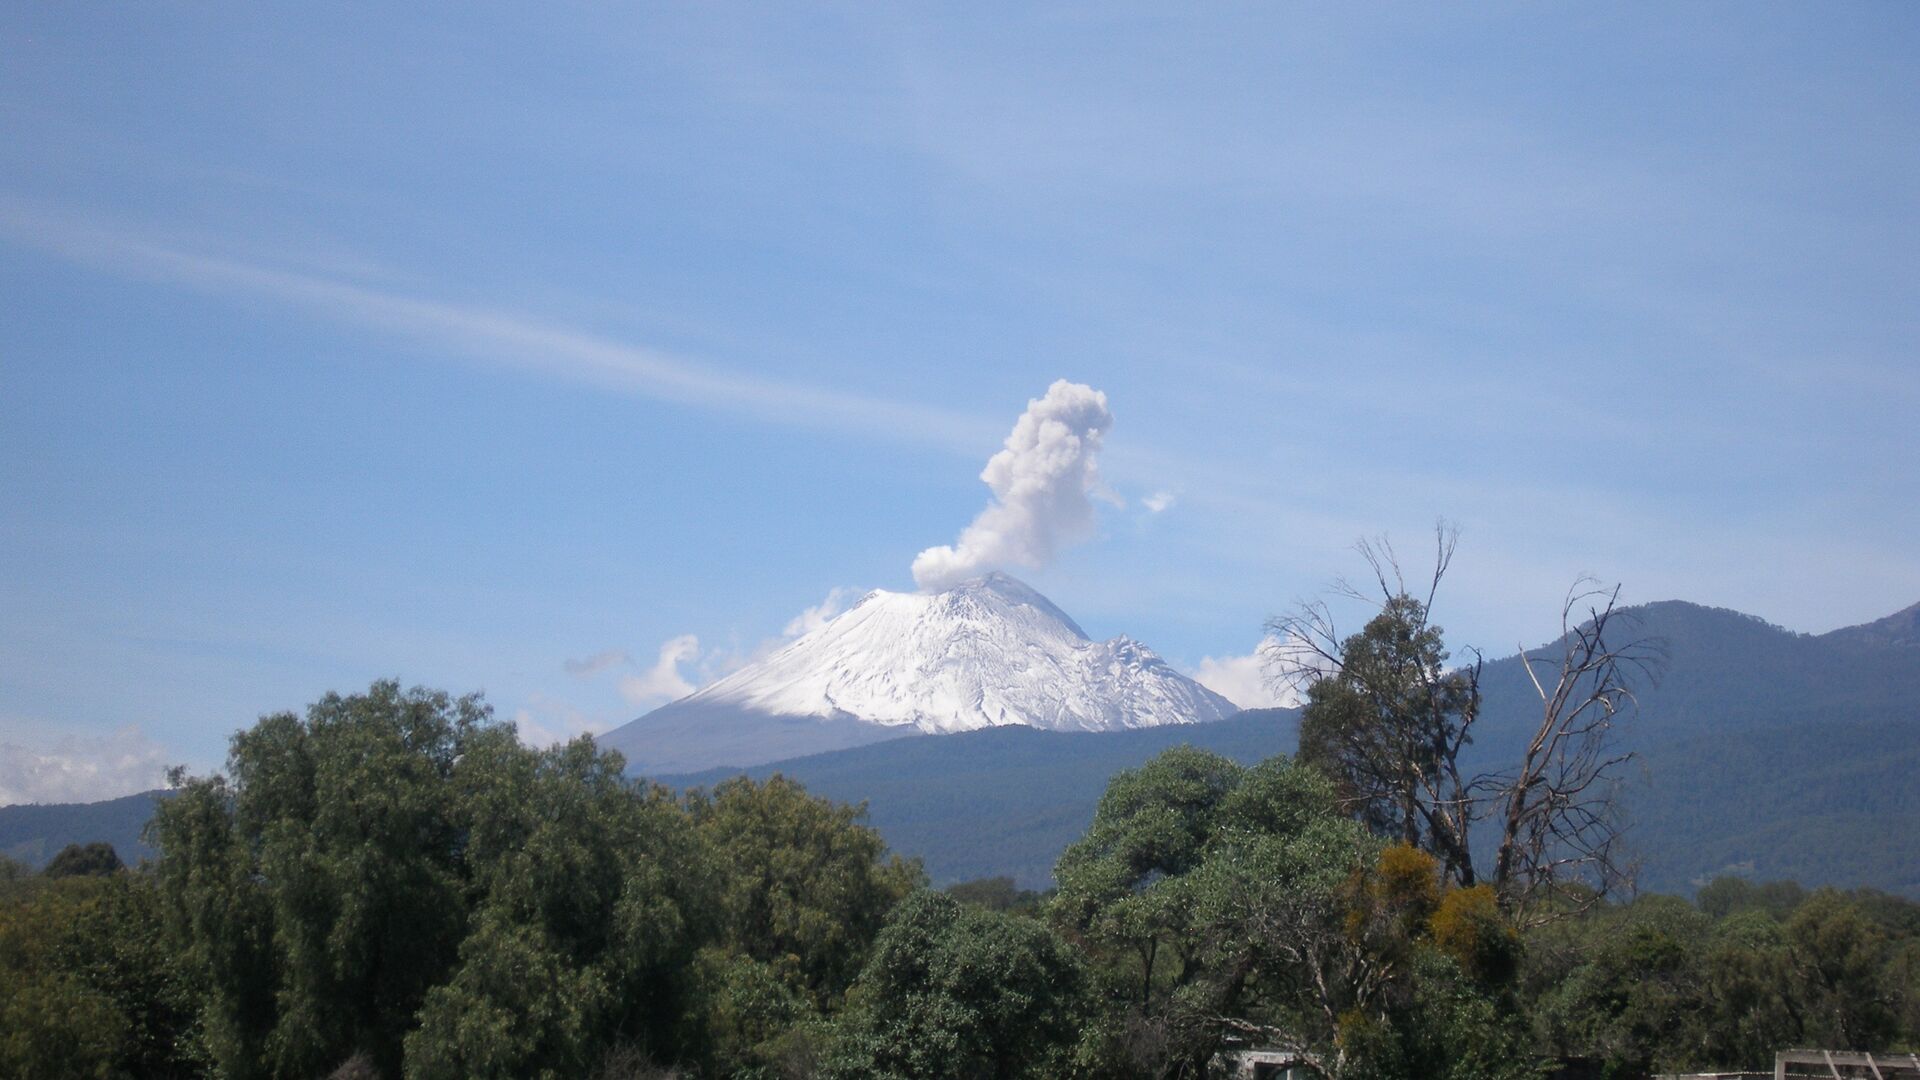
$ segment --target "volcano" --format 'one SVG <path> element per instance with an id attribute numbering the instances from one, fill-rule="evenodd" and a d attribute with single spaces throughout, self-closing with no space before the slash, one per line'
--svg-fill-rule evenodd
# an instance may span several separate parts
<path id="1" fill-rule="evenodd" d="M 756 764 L 911 735 L 938 735 L 1015 725 L 1054 731 L 1109 731 L 1220 720 L 1241 710 L 1236 705 L 1177 671 L 1145 645 L 1124 635 L 1097 642 L 1042 594 L 1010 576 L 994 573 L 936 592 L 870 592 L 844 613 L 764 658 L 600 737 L 601 745 L 622 751 L 635 772 L 652 775 Z"/>

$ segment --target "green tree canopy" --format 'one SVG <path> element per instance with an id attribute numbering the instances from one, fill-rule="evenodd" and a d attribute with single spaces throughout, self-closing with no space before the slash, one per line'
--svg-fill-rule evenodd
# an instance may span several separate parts
<path id="1" fill-rule="evenodd" d="M 235 1077 L 318 1075 L 360 1054 L 381 1074 L 520 1076 L 576 1074 L 603 1046 L 625 1038 L 676 1051 L 684 1037 L 686 969 L 711 920 L 713 874 L 689 820 L 668 795 L 626 781 L 618 754 L 598 754 L 588 739 L 545 751 L 530 750 L 478 700 L 380 682 L 361 695 L 327 695 L 301 716 L 273 714 L 233 739 L 227 776 L 182 780 L 180 794 L 159 804 L 152 832 L 162 852 L 155 871 L 175 935 L 207 988 L 204 1015 L 209 1045 L 222 1072 Z"/>
<path id="2" fill-rule="evenodd" d="M 597 753 L 585 738 L 544 752 L 529 752 L 507 738 L 477 739 L 458 775 L 466 814 L 466 875 L 474 905 L 451 977 L 427 993 L 419 1011 L 419 1028 L 405 1038 L 407 1074 L 422 1078 L 582 1076 L 609 1046 L 626 1042 L 670 1058 L 697 1048 L 691 1031 L 694 985 L 689 969 L 698 946 L 715 932 L 713 870 L 686 815 L 663 789 L 637 789 L 623 777 L 619 755 Z"/>
<path id="3" fill-rule="evenodd" d="M 885 921 L 889 909 L 925 880 L 918 863 L 887 856 L 880 835 L 861 824 L 865 807 L 838 805 L 810 795 L 798 783 L 778 775 L 762 783 L 741 776 L 687 796 L 686 803 L 705 841 L 725 856 L 718 868 L 718 909 L 722 941 L 731 948 L 773 968 L 781 979 L 825 1006 L 842 994 L 865 962 L 865 950 Z"/>
<path id="4" fill-rule="evenodd" d="M 121 870 L 125 867 L 112 845 L 104 842 L 93 842 L 84 844 L 69 844 L 51 859 L 42 873 L 51 878 L 78 876 L 108 876 Z"/>
<path id="5" fill-rule="evenodd" d="M 1086 974 L 1070 947 L 1044 924 L 1031 919 L 963 904 L 944 894 L 922 891 L 903 902 L 881 934 L 854 990 L 851 1008 L 838 1024 L 837 1041 L 824 1074 L 852 1078 L 1052 1078 L 1072 1075 L 1074 1047 L 1091 1010 Z"/>
<path id="6" fill-rule="evenodd" d="M 302 716 L 271 714 L 231 740 L 228 778 L 181 779 L 178 797 L 159 802 L 151 829 L 162 854 L 157 871 L 173 922 L 211 989 L 207 1019 L 210 1043 L 222 1071 L 234 1076 L 321 1074 L 361 1050 L 385 1073 L 399 1071 L 403 1039 L 428 989 L 448 976 L 463 932 L 468 884 L 465 861 L 468 817 L 459 800 L 478 742 L 512 743 L 512 729 L 494 727 L 481 701 L 381 682 L 362 695 L 327 694 Z"/>
<path id="7" fill-rule="evenodd" d="M 1326 779 L 1281 757 L 1247 768 L 1212 754 L 1181 746 L 1112 779 L 1087 835 L 1064 853 L 1055 874 L 1061 886 L 1050 910 L 1064 930 L 1087 941 L 1125 1010 L 1105 1055 L 1148 1070 L 1200 1068 L 1227 1034 L 1224 1017 L 1257 1016 L 1254 1026 L 1331 1038 L 1344 959 L 1339 889 L 1375 845 L 1341 810 Z"/>
<path id="8" fill-rule="evenodd" d="M 204 1075 L 207 1062 L 199 1036 L 198 999 L 188 973 L 162 931 L 158 896 L 149 881 L 128 873 L 104 877 L 88 875 L 20 880 L 0 888 L 0 1076 L 45 1078 L 86 1077 L 191 1077 Z"/>
<path id="9" fill-rule="evenodd" d="M 1300 723 L 1300 758 L 1335 779 L 1344 802 L 1376 831 L 1433 852 L 1445 861 L 1452 877 L 1472 885 L 1473 867 L 1467 845 L 1466 793 L 1453 761 L 1479 709 L 1479 690 L 1470 672 L 1448 671 L 1442 628 L 1429 622 L 1425 604 L 1403 592 L 1390 596 L 1362 630 L 1341 642 L 1337 669 L 1310 684 Z"/>

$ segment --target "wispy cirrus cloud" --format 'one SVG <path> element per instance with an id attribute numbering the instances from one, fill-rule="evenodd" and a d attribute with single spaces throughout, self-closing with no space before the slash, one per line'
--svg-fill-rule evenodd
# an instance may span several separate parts
<path id="1" fill-rule="evenodd" d="M 683 633 L 662 643 L 652 664 L 642 667 L 630 651 L 619 649 L 609 649 L 585 658 L 564 660 L 563 668 L 567 674 L 580 678 L 590 678 L 610 670 L 621 671 L 618 686 L 621 696 L 628 704 L 637 706 L 654 705 L 692 693 L 697 687 L 688 677 L 689 671 L 697 678 L 704 678 L 692 667 L 702 659 L 703 651 L 697 635 Z"/>
<path id="2" fill-rule="evenodd" d="M 577 676 L 589 676 L 618 664 L 626 664 L 631 662 L 630 654 L 623 650 L 606 650 L 591 656 L 580 659 L 568 659 L 563 662 L 563 669 L 569 674 Z"/>
<path id="3" fill-rule="evenodd" d="M 949 410 L 808 383 L 735 371 L 647 346 L 613 339 L 499 308 L 439 301 L 343 277 L 283 269 L 258 261 L 208 253 L 203 246 L 151 236 L 137 229 L 107 226 L 0 194 L 0 238 L 103 272 L 209 293 L 276 301 L 343 324 L 369 328 L 428 345 L 453 356 L 656 401 L 729 412 L 787 426 L 855 432 L 971 453 L 992 438 L 992 424 Z"/>

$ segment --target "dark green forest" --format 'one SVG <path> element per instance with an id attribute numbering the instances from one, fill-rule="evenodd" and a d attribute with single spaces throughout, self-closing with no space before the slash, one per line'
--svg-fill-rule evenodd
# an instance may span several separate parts
<path id="1" fill-rule="evenodd" d="M 1520 908 L 1489 884 L 1453 881 L 1433 853 L 1367 827 L 1326 771 L 1279 755 L 1251 765 L 1183 746 L 1112 777 L 1090 828 L 1067 850 L 1045 895 L 1000 878 L 931 891 L 919 864 L 892 856 L 856 808 L 817 798 L 786 778 L 736 778 L 680 793 L 626 777 L 621 760 L 584 739 L 545 751 L 526 748 L 480 701 L 386 683 L 265 719 L 234 737 L 224 775 L 181 777 L 148 829 L 157 857 L 127 869 L 105 844 L 64 850 L 39 873 L 6 862 L 0 902 L 0 1075 L 28 1077 L 785 1077 L 1202 1076 L 1223 1048 L 1297 1044 L 1338 1077 L 1520 1077 L 1572 1058 L 1622 1077 L 1659 1069 L 1765 1067 L 1778 1046 L 1910 1048 L 1920 1039 L 1920 905 L 1888 894 L 1719 879 L 1689 901 L 1658 895 L 1619 901 L 1567 890 Z"/>

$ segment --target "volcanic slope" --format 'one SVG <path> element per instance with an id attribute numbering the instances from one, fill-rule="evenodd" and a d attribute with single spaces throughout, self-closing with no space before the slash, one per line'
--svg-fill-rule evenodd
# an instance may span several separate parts
<path id="1" fill-rule="evenodd" d="M 622 751 L 634 773 L 651 774 L 744 766 L 919 734 L 946 735 L 1013 725 L 1057 732 L 1101 732 L 1218 721 L 1239 711 L 1237 706 L 1176 671 L 1144 644 L 1123 636 L 1096 642 L 1043 595 L 1013 578 L 997 572 L 936 593 L 873 591 L 847 611 L 766 658 L 600 737 L 600 745 Z"/>

